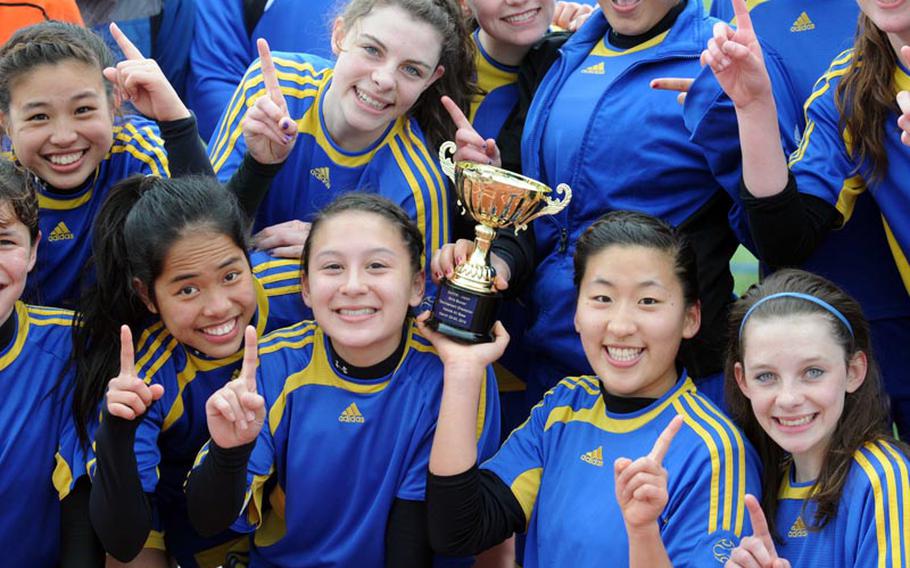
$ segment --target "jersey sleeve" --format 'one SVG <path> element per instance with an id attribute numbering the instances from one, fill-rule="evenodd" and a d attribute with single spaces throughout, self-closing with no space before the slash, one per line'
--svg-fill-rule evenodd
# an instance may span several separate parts
<path id="1" fill-rule="evenodd" d="M 151 366 L 142 366 L 142 350 L 138 356 L 139 377 L 149 384 L 160 384 L 165 390 L 161 398 L 150 406 L 136 431 L 134 450 L 141 483 L 146 494 L 155 492 L 159 479 L 158 466 L 161 460 L 161 454 L 158 442 L 166 416 L 178 397 L 180 390 L 177 384 L 175 362 L 164 354 L 165 360 L 159 364 L 155 364 L 154 357 L 150 360 Z"/>
<path id="2" fill-rule="evenodd" d="M 856 199 L 865 189 L 865 183 L 849 154 L 847 141 L 840 125 L 840 115 L 835 105 L 834 98 L 837 82 L 849 69 L 853 52 L 848 51 L 835 58 L 827 72 L 819 79 L 805 105 L 805 126 L 799 146 L 790 156 L 789 164 L 800 192 L 818 197 L 836 207 L 847 223 L 852 212 Z"/>
<path id="3" fill-rule="evenodd" d="M 760 469 L 757 456 L 736 426 L 722 413 L 701 397 L 686 394 L 674 405 L 676 412 L 684 417 L 685 426 L 674 441 L 674 446 L 686 448 L 685 452 L 676 453 L 674 457 L 668 455 L 664 462 L 669 474 L 671 499 L 659 521 L 661 532 L 668 554 L 675 566 L 723 566 L 743 535 L 752 533 L 744 503 L 745 493 L 761 497 Z"/>
<path id="4" fill-rule="evenodd" d="M 885 441 L 867 443 L 865 447 L 856 453 L 854 468 L 858 466 L 864 472 L 857 476 L 861 481 L 857 483 L 863 490 L 850 491 L 852 500 L 840 507 L 840 514 L 848 514 L 845 538 L 849 541 L 855 539 L 855 552 L 851 555 L 858 560 L 852 566 L 904 566 L 909 562 L 910 528 L 910 461 L 897 446 Z"/>
<path id="5" fill-rule="evenodd" d="M 263 293 L 267 299 L 268 309 L 266 332 L 292 325 L 306 319 L 312 319 L 312 311 L 304 303 L 301 295 L 300 264 L 299 259 L 286 259 L 272 257 L 264 252 L 254 252 L 251 256 L 252 271 L 255 277 L 262 287 Z"/>
<path id="6" fill-rule="evenodd" d="M 237 85 L 229 101 L 221 113 L 208 144 L 209 157 L 217 177 L 223 183 L 228 181 L 241 164 L 246 148 L 245 140 L 242 134 L 242 121 L 248 108 L 261 96 L 265 93 L 265 89 L 261 72 L 260 62 L 257 58 L 246 71 L 241 82 Z"/>
<path id="7" fill-rule="evenodd" d="M 187 94 L 189 103 L 196 113 L 200 133 L 205 140 L 210 138 L 222 113 L 228 105 L 232 94 L 241 81 L 248 66 L 251 62 L 251 41 L 246 32 L 243 9 L 244 3 L 240 0 L 196 0 L 195 21 L 195 30 L 190 48 L 191 67 Z"/>
<path id="8" fill-rule="evenodd" d="M 260 431 L 249 459 L 247 474 L 247 488 L 245 496 L 244 506 L 240 515 L 230 529 L 247 534 L 254 531 L 262 524 L 265 512 L 264 508 L 265 488 L 266 483 L 275 472 L 276 440 L 277 431 L 287 429 L 287 412 L 273 416 L 274 404 L 269 404 L 268 394 L 266 407 L 267 411 L 265 423 Z M 263 377 L 262 366 L 257 372 L 257 387 L 261 393 L 266 393 Z M 208 442 L 200 452 L 201 456 L 207 452 Z"/>
<path id="9" fill-rule="evenodd" d="M 521 506 L 528 524 L 531 520 L 539 489 L 544 465 L 543 441 L 546 423 L 551 407 L 552 391 L 549 392 L 539 404 L 532 408 L 529 418 L 512 432 L 495 455 L 479 466 L 494 473 L 509 487 Z"/>
<path id="10" fill-rule="evenodd" d="M 113 130 L 113 144 L 110 151 L 111 156 L 122 155 L 128 157 L 123 163 L 123 170 L 118 172 L 118 180 L 136 174 L 155 175 L 169 178 L 169 164 L 164 144 L 157 124 L 150 120 L 136 115 L 130 115 L 118 121 Z"/>
<path id="11" fill-rule="evenodd" d="M 412 127 L 410 123 L 406 123 L 402 134 L 389 142 L 391 164 L 385 165 L 380 183 L 380 193 L 402 207 L 417 224 L 424 237 L 425 253 L 423 264 L 426 276 L 425 302 L 430 302 L 436 295 L 436 288 L 430 276 L 429 267 L 432 254 L 451 239 L 449 188 L 435 157 L 435 151 L 428 148 L 421 134 Z"/>

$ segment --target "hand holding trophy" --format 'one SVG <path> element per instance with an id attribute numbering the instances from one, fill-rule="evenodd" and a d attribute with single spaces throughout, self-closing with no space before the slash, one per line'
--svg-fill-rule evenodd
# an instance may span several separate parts
<path id="1" fill-rule="evenodd" d="M 560 184 L 555 191 L 564 197 L 560 200 L 550 197 L 552 190 L 543 183 L 492 165 L 460 161 L 456 163 L 451 159 L 457 147 L 451 140 L 440 147 L 439 156 L 443 171 L 454 183 L 459 206 L 478 223 L 475 227 L 475 248 L 467 261 L 456 268 L 452 277 L 441 285 L 428 324 L 439 332 L 469 343 L 489 342 L 493 340 L 490 332 L 495 322 L 501 295 L 494 286 L 495 270 L 489 263 L 489 251 L 497 229 L 513 227 L 516 232 L 526 229 L 529 223 L 540 216 L 556 214 L 566 207 L 571 199 L 571 190 L 567 184 Z"/>

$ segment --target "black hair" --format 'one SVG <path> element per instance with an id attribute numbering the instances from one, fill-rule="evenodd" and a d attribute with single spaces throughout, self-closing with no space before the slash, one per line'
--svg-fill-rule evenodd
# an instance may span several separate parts
<path id="1" fill-rule="evenodd" d="M 66 60 L 74 60 L 97 67 L 109 101 L 111 100 L 112 86 L 101 73 L 104 68 L 113 65 L 114 59 L 110 50 L 99 36 L 84 27 L 59 21 L 46 21 L 20 29 L 14 33 L 0 49 L 0 111 L 8 114 L 11 100 L 11 85 L 20 76 L 42 65 L 54 65 Z"/>
<path id="2" fill-rule="evenodd" d="M 657 217 L 633 211 L 614 211 L 605 214 L 592 224 L 578 239 L 574 256 L 574 283 L 577 291 L 584 276 L 590 257 L 612 246 L 638 246 L 657 250 L 668 254 L 674 261 L 674 271 L 682 286 L 683 296 L 687 306 L 695 305 L 699 299 L 698 277 L 695 251 L 688 240 L 676 229 Z"/>
<path id="3" fill-rule="evenodd" d="M 302 252 L 301 261 L 301 274 L 308 274 L 311 243 L 323 224 L 333 217 L 346 212 L 364 212 L 378 215 L 393 224 L 398 230 L 408 250 L 410 263 L 412 270 L 415 274 L 422 270 L 421 265 L 423 257 L 424 243 L 422 234 L 414 222 L 402 208 L 386 198 L 375 194 L 355 191 L 341 195 L 318 213 L 313 221 Z"/>
<path id="4" fill-rule="evenodd" d="M 31 174 L 13 162 L 5 158 L 0 158 L 0 204 L 8 203 L 11 208 L 16 219 L 24 224 L 28 228 L 31 245 L 35 244 L 39 232 L 38 219 L 38 202 L 34 184 Z"/>
<path id="5" fill-rule="evenodd" d="M 112 188 L 94 221 L 92 232 L 92 261 L 97 279 L 94 285 L 84 291 L 75 317 L 73 356 L 77 373 L 73 410 L 80 441 L 85 443 L 88 438 L 86 425 L 103 397 L 107 382 L 119 372 L 120 325 L 128 324 L 136 337 L 152 316 L 136 290 L 134 281 L 140 282 L 148 292 L 150 301 L 154 303 L 154 282 L 164 269 L 164 260 L 175 242 L 190 232 L 205 229 L 228 236 L 244 253 L 248 250 L 249 236 L 245 219 L 234 197 L 213 178 L 200 176 L 172 178 L 136 175 L 119 182 Z"/>

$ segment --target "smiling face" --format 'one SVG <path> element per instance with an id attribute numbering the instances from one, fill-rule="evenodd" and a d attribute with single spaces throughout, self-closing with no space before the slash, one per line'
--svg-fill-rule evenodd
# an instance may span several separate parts
<path id="1" fill-rule="evenodd" d="M 243 251 L 226 235 L 205 229 L 190 229 L 184 231 L 182 235 L 170 248 L 164 259 L 162 272 L 154 281 L 154 301 L 137 286 L 149 310 L 159 315 L 170 333 L 181 343 L 214 358 L 222 358 L 237 353 L 242 343 L 244 330 L 251 320 L 256 310 L 256 297 L 249 263 Z"/>
<path id="2" fill-rule="evenodd" d="M 77 188 L 89 178 L 112 146 L 113 108 L 106 94 L 101 73 L 97 67 L 72 59 L 55 64 L 39 65 L 13 80 L 10 90 L 10 111 L 2 115 L 2 123 L 10 138 L 18 161 L 51 186 L 64 190 Z"/>
<path id="3" fill-rule="evenodd" d="M 468 4 L 480 27 L 480 40 L 485 50 L 498 62 L 509 65 L 518 65 L 531 46 L 542 37 L 547 30 L 553 17 L 555 6 L 554 0 L 468 0 Z"/>
<path id="4" fill-rule="evenodd" d="M 313 309 L 315 319 L 325 332 L 339 356 L 355 366 L 369 366 L 379 363 L 394 353 L 399 343 L 408 308 L 418 306 L 423 296 L 424 278 L 422 272 L 414 272 L 409 251 L 399 229 L 393 223 L 377 214 L 357 211 L 348 211 L 333 215 L 322 222 L 317 232 L 311 235 L 308 269 L 302 280 L 303 297 L 307 305 Z"/>
<path id="5" fill-rule="evenodd" d="M 668 253 L 647 247 L 611 245 L 590 257 L 580 284 L 575 322 L 587 359 L 609 393 L 620 396 L 659 398 L 673 386 L 678 378 L 675 363 L 681 340 L 695 336 L 700 323 L 699 306 L 686 306 L 681 282 L 674 272 L 674 260 Z"/>
<path id="6" fill-rule="evenodd" d="M 743 393 L 750 401 L 755 418 L 768 435 L 784 450 L 793 455 L 799 481 L 814 480 L 820 470 L 832 435 L 843 412 L 845 396 L 859 388 L 865 378 L 867 364 L 865 354 L 859 352 L 847 361 L 843 347 L 836 341 L 831 331 L 831 323 L 818 314 L 801 314 L 767 319 L 749 319 L 743 333 L 744 362 L 735 364 L 734 370 L 737 383 Z"/>
<path id="7" fill-rule="evenodd" d="M 346 28 L 343 20 L 337 19 L 333 32 L 332 45 L 337 57 L 331 84 L 325 97 L 325 120 L 332 138 L 346 150 L 355 151 L 364 149 L 379 138 L 391 122 L 406 114 L 426 89 L 443 74 L 444 69 L 438 65 L 443 37 L 429 24 L 415 19 L 407 12 L 398 6 L 385 6 L 376 8 Z"/>
<path id="8" fill-rule="evenodd" d="M 863 13 L 871 19 L 875 26 L 887 34 L 892 44 L 898 52 L 900 58 L 899 47 L 910 44 L 910 0 L 858 0 L 858 4 Z"/>
<path id="9" fill-rule="evenodd" d="M 20 297 L 25 287 L 28 273 L 35 264 L 38 245 L 37 241 L 32 243 L 28 227 L 18 219 L 12 206 L 7 202 L 1 202 L 0 207 L 0 323 L 7 321 L 14 308 L 15 303 Z"/>
<path id="10" fill-rule="evenodd" d="M 660 21 L 679 0 L 597 0 L 611 27 L 620 34 L 633 36 L 645 33 Z"/>

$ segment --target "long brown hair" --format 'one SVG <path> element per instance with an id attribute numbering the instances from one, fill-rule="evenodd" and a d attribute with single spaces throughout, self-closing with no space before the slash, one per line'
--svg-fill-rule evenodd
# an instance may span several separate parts
<path id="1" fill-rule="evenodd" d="M 887 399 L 883 392 L 879 370 L 872 357 L 869 328 L 858 303 L 835 285 L 822 277 L 801 270 L 780 270 L 752 288 L 730 309 L 730 341 L 725 369 L 725 395 L 731 416 L 739 423 L 759 454 L 764 466 L 762 489 L 762 506 L 773 535 L 779 540 L 775 524 L 779 490 L 793 459 L 768 436 L 755 417 L 749 401 L 737 385 L 733 367 L 744 360 L 744 339 L 739 335 L 743 319 L 750 308 L 767 296 L 784 292 L 810 295 L 831 305 L 844 316 L 852 328 L 852 334 L 840 320 L 825 308 L 803 299 L 784 297 L 762 303 L 749 316 L 749 321 L 791 317 L 795 315 L 814 314 L 825 318 L 832 338 L 843 347 L 846 364 L 858 351 L 867 354 L 868 367 L 865 379 L 856 391 L 846 394 L 843 412 L 832 435 L 820 474 L 812 488 L 812 499 L 817 507 L 809 529 L 820 530 L 835 517 L 842 492 L 856 452 L 866 443 L 883 439 L 897 445 L 907 454 L 908 448 L 893 439 L 889 431 L 890 417 Z"/>
<path id="2" fill-rule="evenodd" d="M 870 18 L 860 13 L 854 46 L 853 60 L 849 69 L 837 87 L 835 95 L 835 103 L 840 115 L 840 127 L 848 133 L 852 143 L 852 158 L 863 168 L 856 172 L 866 176 L 868 182 L 879 181 L 884 175 L 888 166 L 888 158 L 885 147 L 885 126 L 890 113 L 897 111 L 893 81 L 894 69 L 897 63 L 896 55 L 886 33 L 877 28 Z"/>
<path id="3" fill-rule="evenodd" d="M 421 94 L 409 113 L 417 120 L 433 153 L 444 141 L 454 139 L 456 127 L 440 102 L 441 95 L 447 95 L 467 114 L 473 96 L 480 92 L 476 85 L 476 74 L 474 60 L 474 45 L 462 8 L 456 0 L 350 0 L 341 13 L 345 29 L 349 29 L 356 21 L 370 13 L 376 6 L 397 6 L 408 12 L 413 18 L 427 23 L 437 30 L 443 39 L 439 63 L 445 70 L 444 74 Z"/>

